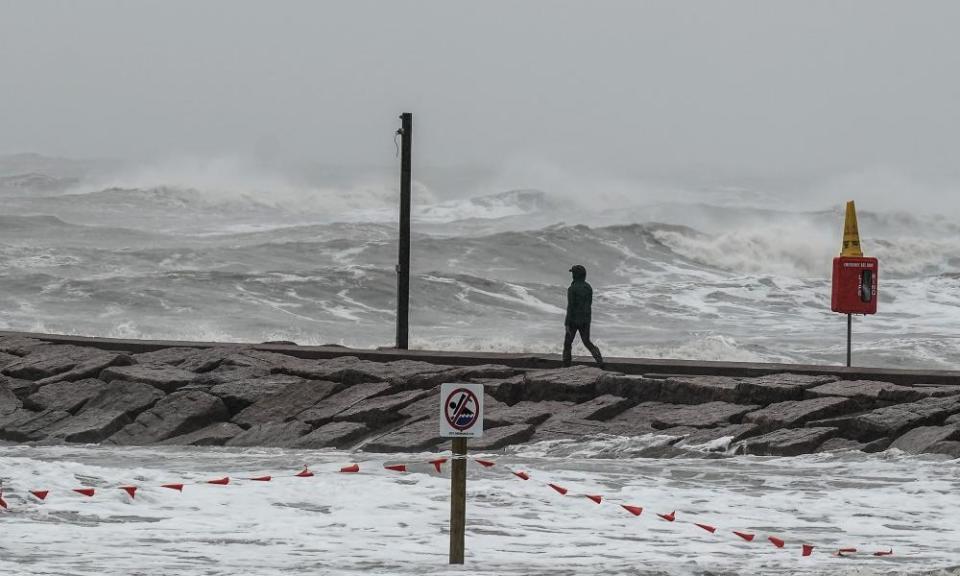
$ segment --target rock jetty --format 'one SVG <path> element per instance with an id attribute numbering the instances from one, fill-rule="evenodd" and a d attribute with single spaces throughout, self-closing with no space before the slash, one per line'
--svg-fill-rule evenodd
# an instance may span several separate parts
<path id="1" fill-rule="evenodd" d="M 787 456 L 834 450 L 876 452 L 892 448 L 911 453 L 934 453 L 960 457 L 960 385 L 945 383 L 905 385 L 873 380 L 845 380 L 841 375 L 780 373 L 752 376 L 626 374 L 589 367 L 533 369 L 495 364 L 453 366 L 406 359 L 378 362 L 347 355 L 323 359 L 307 359 L 251 346 L 231 345 L 201 348 L 174 346 L 136 353 L 10 335 L 0 337 L 0 442 L 50 444 L 250 446 L 359 449 L 370 452 L 405 452 L 437 449 L 444 443 L 438 436 L 439 385 L 444 382 L 480 382 L 486 389 L 484 438 L 471 443 L 472 449 L 487 451 L 522 443 L 612 435 L 633 437 L 656 435 L 664 439 L 650 455 L 662 456 L 716 450 L 749 454 Z"/>

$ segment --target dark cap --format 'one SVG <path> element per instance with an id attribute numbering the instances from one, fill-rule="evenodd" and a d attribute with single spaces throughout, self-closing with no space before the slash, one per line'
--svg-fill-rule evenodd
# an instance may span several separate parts
<path id="1" fill-rule="evenodd" d="M 569 271 L 575 274 L 582 275 L 586 276 L 586 270 L 584 266 L 580 265 L 575 265 L 571 267 Z"/>

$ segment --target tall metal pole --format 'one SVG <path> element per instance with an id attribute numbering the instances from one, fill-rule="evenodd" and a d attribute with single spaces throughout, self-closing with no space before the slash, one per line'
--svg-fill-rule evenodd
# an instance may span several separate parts
<path id="1" fill-rule="evenodd" d="M 848 314 L 847 331 L 847 345 L 846 366 L 849 367 L 851 366 L 852 349 L 852 314 Z"/>
<path id="2" fill-rule="evenodd" d="M 399 256 L 396 270 L 398 275 L 397 300 L 396 340 L 396 349 L 408 349 L 408 341 L 409 293 L 410 277 L 410 224 L 411 202 L 411 165 L 412 143 L 412 113 L 404 113 L 400 115 L 401 125 L 399 132 L 401 136 L 400 218 L 399 223 Z"/>
<path id="3" fill-rule="evenodd" d="M 452 462 L 451 477 L 451 505 L 449 555 L 449 564 L 463 564 L 465 553 L 465 522 L 466 500 L 466 470 L 467 438 L 453 438 L 452 443 L 452 452 L 455 457 Z"/>

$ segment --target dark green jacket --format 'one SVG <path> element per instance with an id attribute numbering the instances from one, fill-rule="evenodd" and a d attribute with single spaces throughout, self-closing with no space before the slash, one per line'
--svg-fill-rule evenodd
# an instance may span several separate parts
<path id="1" fill-rule="evenodd" d="M 568 299 L 567 310 L 565 320 L 565 325 L 570 326 L 589 326 L 591 322 L 592 288 L 585 280 L 578 280 L 573 281 L 568 289 Z"/>

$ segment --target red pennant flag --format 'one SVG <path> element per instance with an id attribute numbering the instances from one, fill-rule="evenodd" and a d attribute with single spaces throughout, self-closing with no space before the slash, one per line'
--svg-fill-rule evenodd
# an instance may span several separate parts
<path id="1" fill-rule="evenodd" d="M 529 480 L 530 478 L 528 474 L 525 472 L 521 471 L 519 472 L 513 472 L 514 475 L 522 479 L 523 480 Z"/>
<path id="2" fill-rule="evenodd" d="M 90 497 L 94 496 L 95 492 L 95 489 L 87 488 L 83 488 L 79 489 L 73 489 L 73 491 L 80 494 L 85 496 Z"/>
<path id="3" fill-rule="evenodd" d="M 837 556 L 842 556 L 846 554 L 853 554 L 857 552 L 857 548 L 840 548 L 837 552 Z"/>
<path id="4" fill-rule="evenodd" d="M 126 492 L 131 498 L 135 498 L 136 490 L 137 492 L 137 487 L 135 486 L 121 486 L 120 489 Z"/>
<path id="5" fill-rule="evenodd" d="M 357 473 L 361 470 L 360 469 L 358 464 L 354 464 L 349 466 L 343 467 L 340 470 L 341 473 Z"/>
<path id="6" fill-rule="evenodd" d="M 873 556 L 880 557 L 893 555 L 893 550 L 891 549 L 888 551 L 880 551 L 874 552 Z"/>
<path id="7" fill-rule="evenodd" d="M 627 505 L 621 505 L 622 509 L 623 508 L 635 516 L 640 516 L 643 511 L 642 507 Z"/>
<path id="8" fill-rule="evenodd" d="M 47 490 L 40 490 L 38 491 L 30 491 L 30 495 L 31 494 L 38 499 L 42 501 L 44 501 L 50 492 Z"/>
<path id="9" fill-rule="evenodd" d="M 407 472 L 407 468 L 406 465 L 402 464 L 398 464 L 396 465 L 385 465 L 384 468 L 390 470 L 400 472 Z"/>
<path id="10" fill-rule="evenodd" d="M 754 534 L 753 534 L 736 531 L 732 532 L 744 540 L 748 542 L 754 541 L 753 540 L 755 536 Z"/>
<path id="11" fill-rule="evenodd" d="M 768 539 L 775 547 L 779 548 L 783 548 L 785 544 L 785 541 L 779 538 L 772 536 L 771 535 Z"/>
<path id="12" fill-rule="evenodd" d="M 711 533 L 715 533 L 717 529 L 713 526 L 704 524 L 695 523 L 695 525 L 706 531 L 710 532 Z"/>
<path id="13" fill-rule="evenodd" d="M 184 485 L 182 484 L 165 484 L 160 486 L 163 488 L 179 491 L 177 492 L 182 492 L 183 490 Z"/>
<path id="14" fill-rule="evenodd" d="M 433 465 L 435 468 L 437 473 L 441 473 L 441 465 L 447 462 L 447 458 L 440 458 L 433 460 L 429 461 L 429 463 Z"/>
<path id="15" fill-rule="evenodd" d="M 249 478 L 250 481 L 264 482 L 268 482 L 272 480 L 272 477 L 268 475 L 269 476 L 264 476 Z"/>
<path id="16" fill-rule="evenodd" d="M 598 495 L 585 495 L 585 497 L 593 501 L 599 505 L 602 501 L 602 496 Z"/>
<path id="17" fill-rule="evenodd" d="M 228 485 L 230 481 L 229 477 L 226 477 L 218 479 L 210 480 L 209 479 L 206 483 L 208 484 L 219 485 Z"/>
<path id="18" fill-rule="evenodd" d="M 551 484 L 547 484 L 554 490 L 562 495 L 566 495 L 569 491 L 567 489 L 562 487 L 555 484 L 549 483 Z"/>
<path id="19" fill-rule="evenodd" d="M 304 469 L 296 474 L 295 477 L 299 477 L 303 478 L 312 477 L 314 476 L 314 473 L 310 471 L 305 467 Z"/>
<path id="20" fill-rule="evenodd" d="M 0 508 L 4 509 L 8 509 L 8 505 L 6 501 L 0 495 Z"/>
<path id="21" fill-rule="evenodd" d="M 657 516 L 669 522 L 674 522 L 676 518 L 676 511 L 674 511 L 668 514 L 659 514 L 658 512 Z"/>
<path id="22" fill-rule="evenodd" d="M 477 459 L 475 461 L 479 464 L 484 467 L 493 467 L 495 464 L 495 462 Z"/>
<path id="23" fill-rule="evenodd" d="M 813 545 L 803 544 L 802 547 L 802 556 L 806 557 L 811 556 L 813 551 L 815 547 Z"/>

